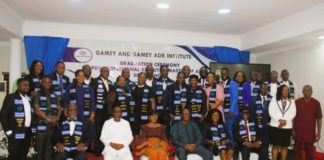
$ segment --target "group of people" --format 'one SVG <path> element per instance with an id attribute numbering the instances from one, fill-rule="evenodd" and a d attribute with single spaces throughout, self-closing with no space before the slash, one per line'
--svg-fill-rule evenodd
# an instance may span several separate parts
<path id="1" fill-rule="evenodd" d="M 57 62 L 55 72 L 51 75 L 43 75 L 44 67 L 41 61 L 35 60 L 30 67 L 30 74 L 17 80 L 17 91 L 6 96 L 2 106 L 0 118 L 2 126 L 8 138 L 9 160 L 25 160 L 32 140 L 35 145 L 38 160 L 60 160 L 71 158 L 78 160 L 86 159 L 86 152 L 92 152 L 98 156 L 103 155 L 105 160 L 132 160 L 134 155 L 145 156 L 150 160 L 167 160 L 170 155 L 170 142 L 176 147 L 176 155 L 179 160 L 186 160 L 189 154 L 197 154 L 205 160 L 212 160 L 214 156 L 218 156 L 223 160 L 238 159 L 239 152 L 243 160 L 248 160 L 252 152 L 257 153 L 260 160 L 269 160 L 269 146 L 272 146 L 271 158 L 275 160 L 279 157 L 283 160 L 287 159 L 288 147 L 293 136 L 295 143 L 295 159 L 299 160 L 301 156 L 301 150 L 305 150 L 307 159 L 311 160 L 314 156 L 312 150 L 313 144 L 320 139 L 321 131 L 322 115 L 320 103 L 312 97 L 312 88 L 309 84 L 303 87 L 303 97 L 299 97 L 296 84 L 289 80 L 289 73 L 286 69 L 281 72 L 282 81 L 279 83 L 277 71 L 271 71 L 270 81 L 263 82 L 262 73 L 255 71 L 251 71 L 250 76 L 251 81 L 247 81 L 245 73 L 241 71 L 235 73 L 233 79 L 229 78 L 230 72 L 227 68 L 221 69 L 221 75 L 216 75 L 205 67 L 200 68 L 199 75 L 193 74 L 189 66 L 183 66 L 182 71 L 178 73 L 175 81 L 168 77 L 169 69 L 167 65 L 161 65 L 159 78 L 153 77 L 154 69 L 151 64 L 147 65 L 145 71 L 138 74 L 136 83 L 130 80 L 130 72 L 129 68 L 124 68 L 114 83 L 109 80 L 109 67 L 101 67 L 99 77 L 95 78 L 91 77 L 91 66 L 85 65 L 75 72 L 75 77 L 71 80 L 64 74 L 66 65 L 62 62 Z"/>

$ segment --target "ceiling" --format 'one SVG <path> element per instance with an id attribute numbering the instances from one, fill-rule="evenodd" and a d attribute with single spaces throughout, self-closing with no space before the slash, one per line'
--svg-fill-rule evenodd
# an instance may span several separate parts
<path id="1" fill-rule="evenodd" d="M 140 27 L 166 29 L 181 30 L 199 32 L 227 34 L 240 35 L 256 28 L 288 16 L 317 5 L 324 2 L 324 0 L 198 0 L 107 0 L 81 0 L 77 2 L 70 0 L 3 0 L 25 20 L 44 21 L 73 23 L 118 26 Z M 167 10 L 160 10 L 155 7 L 158 2 L 168 2 L 171 8 Z M 217 10 L 221 8 L 230 8 L 233 13 L 226 15 L 221 15 L 217 14 Z"/>

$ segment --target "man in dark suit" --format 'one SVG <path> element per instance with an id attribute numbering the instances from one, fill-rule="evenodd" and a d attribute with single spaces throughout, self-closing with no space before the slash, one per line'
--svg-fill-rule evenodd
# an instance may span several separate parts
<path id="1" fill-rule="evenodd" d="M 251 100 L 250 106 L 252 110 L 252 120 L 256 122 L 257 127 L 259 128 L 260 138 L 262 143 L 259 155 L 260 159 L 265 160 L 269 160 L 269 152 L 268 150 L 270 141 L 269 138 L 269 129 L 268 125 L 270 121 L 270 119 L 268 109 L 269 104 L 272 98 L 272 96 L 268 94 L 268 89 L 267 84 L 262 84 L 259 89 L 259 93 L 255 98 L 254 96 Z"/>
<path id="2" fill-rule="evenodd" d="M 85 151 L 89 143 L 89 133 L 87 125 L 87 123 L 83 123 L 83 122 L 77 119 L 77 106 L 74 104 L 70 104 L 68 107 L 67 112 L 68 116 L 66 120 L 61 123 L 61 125 L 56 128 L 53 140 L 55 148 L 56 155 L 55 156 L 55 160 L 65 160 L 69 158 L 73 158 L 75 160 L 85 160 L 86 158 L 86 153 Z"/>
<path id="3" fill-rule="evenodd" d="M 257 126 L 255 125 L 254 121 L 249 121 L 250 117 L 250 113 L 248 108 L 243 108 L 241 111 L 241 117 L 239 121 L 235 123 L 234 122 L 233 131 L 234 137 L 237 143 L 236 150 L 236 151 L 240 151 L 242 156 L 242 160 L 249 160 L 250 158 L 250 154 L 251 152 L 255 152 L 259 153 L 259 150 L 261 146 L 262 142 L 261 142 Z"/>
<path id="4" fill-rule="evenodd" d="M 8 149 L 9 155 L 8 159 L 13 160 L 26 160 L 27 155 L 30 145 L 32 132 L 31 128 L 31 124 L 33 116 L 33 111 L 31 105 L 31 99 L 27 94 L 29 90 L 29 83 L 27 79 L 21 78 L 17 81 L 18 90 L 14 93 L 6 95 L 0 114 L 1 123 L 5 133 L 8 138 Z"/>
<path id="5" fill-rule="evenodd" d="M 102 125 L 108 116 L 107 107 L 105 103 L 105 99 L 107 95 L 108 91 L 109 91 L 114 89 L 112 83 L 108 78 L 109 78 L 109 68 L 107 67 L 102 67 L 100 70 L 100 75 L 92 81 L 90 85 L 93 87 L 94 91 L 96 107 L 95 127 L 96 129 L 95 141 L 94 146 L 95 146 L 94 150 L 96 155 L 100 155 L 102 151 L 99 147 L 101 142 L 99 139 L 102 128 Z"/>
<path id="6" fill-rule="evenodd" d="M 64 99 L 63 97 L 65 93 L 67 88 L 69 85 L 70 84 L 69 79 L 66 75 L 64 75 L 65 70 L 65 66 L 64 62 L 60 62 L 62 61 L 58 62 L 57 61 L 55 71 L 51 76 L 50 78 L 52 79 L 52 89 L 54 93 L 55 93 L 58 98 L 60 102 L 60 105 L 63 106 L 64 104 Z"/>

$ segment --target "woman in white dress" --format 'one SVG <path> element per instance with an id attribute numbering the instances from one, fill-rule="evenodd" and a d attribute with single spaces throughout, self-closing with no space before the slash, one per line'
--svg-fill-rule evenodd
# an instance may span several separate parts
<path id="1" fill-rule="evenodd" d="M 105 147 L 102 153 L 104 157 L 105 160 L 133 160 L 132 154 L 131 154 L 129 146 L 133 139 L 132 132 L 130 127 L 129 122 L 121 118 L 122 109 L 118 106 L 115 106 L 113 110 L 113 118 L 110 119 L 105 122 L 102 130 L 100 140 L 104 143 Z"/>

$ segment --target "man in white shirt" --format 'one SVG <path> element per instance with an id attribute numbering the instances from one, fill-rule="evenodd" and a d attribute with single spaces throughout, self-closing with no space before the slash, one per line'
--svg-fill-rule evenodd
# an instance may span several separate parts
<path id="1" fill-rule="evenodd" d="M 156 82 L 156 78 L 154 78 L 154 68 L 152 64 L 148 64 L 150 65 L 147 65 L 145 69 L 146 77 L 146 85 L 149 85 L 147 86 L 152 87 L 154 83 L 155 80 Z"/>
<path id="2" fill-rule="evenodd" d="M 84 83 L 88 85 L 95 79 L 91 77 L 92 71 L 91 66 L 87 64 L 82 66 L 82 70 L 84 71 L 85 75 L 85 82 Z"/>
<path id="3" fill-rule="evenodd" d="M 282 80 L 281 83 L 288 86 L 289 87 L 290 97 L 296 100 L 299 97 L 298 92 L 297 84 L 296 83 L 289 80 L 289 73 L 287 69 L 283 69 L 285 70 L 282 70 L 281 75 Z"/>
<path id="4" fill-rule="evenodd" d="M 30 146 L 32 128 L 31 130 L 31 123 L 33 119 L 33 115 L 31 107 L 31 99 L 27 94 L 29 90 L 29 84 L 28 80 L 24 78 L 20 78 L 17 82 L 18 90 L 14 93 L 6 95 L 0 114 L 0 120 L 5 133 L 8 138 L 8 149 L 9 155 L 8 159 L 13 160 L 25 160 Z"/>
<path id="5" fill-rule="evenodd" d="M 189 84 L 189 78 L 191 71 L 190 67 L 187 65 L 185 65 L 184 67 L 183 65 L 182 72 L 186 73 L 185 74 L 185 79 L 186 77 L 185 82 L 187 84 Z"/>
<path id="6" fill-rule="evenodd" d="M 100 139 L 105 146 L 104 150 L 102 153 L 104 157 L 105 160 L 133 160 L 132 154 L 131 154 L 129 146 L 133 139 L 132 132 L 130 127 L 129 122 L 121 118 L 121 108 L 117 105 L 113 110 L 113 118 L 110 119 L 105 122 L 103 126 Z"/>
<path id="7" fill-rule="evenodd" d="M 268 86 L 268 93 L 273 97 L 275 97 L 277 92 L 277 90 L 281 85 L 278 81 L 278 72 L 276 71 L 272 71 L 270 75 L 270 80 L 271 81 L 265 82 Z"/>

